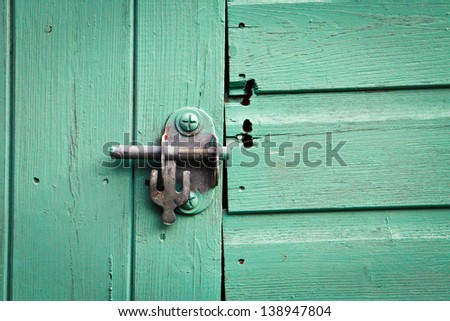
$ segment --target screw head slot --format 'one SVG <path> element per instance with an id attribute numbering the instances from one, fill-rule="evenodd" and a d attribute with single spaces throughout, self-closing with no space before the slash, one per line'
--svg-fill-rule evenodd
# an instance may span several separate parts
<path id="1" fill-rule="evenodd" d="M 196 110 L 197 108 L 192 107 L 188 107 L 177 112 L 175 120 L 175 124 L 177 129 L 182 135 L 187 136 L 192 136 L 197 134 L 202 128 L 202 119 L 200 113 Z"/>
<path id="2" fill-rule="evenodd" d="M 187 112 L 182 115 L 180 119 L 180 126 L 183 130 L 187 132 L 191 132 L 198 128 L 198 124 L 199 126 L 198 118 L 196 115 L 190 112 Z"/>
<path id="3" fill-rule="evenodd" d="M 190 191 L 189 197 L 187 201 L 182 205 L 177 208 L 176 211 L 178 214 L 193 215 L 201 213 L 207 209 L 211 201 L 214 196 L 214 189 L 210 189 L 203 194 L 199 190 Z"/>
<path id="4" fill-rule="evenodd" d="M 190 192 L 189 198 L 185 204 L 181 206 L 184 210 L 191 210 L 195 208 L 198 205 L 199 201 L 199 200 L 195 192 Z"/>

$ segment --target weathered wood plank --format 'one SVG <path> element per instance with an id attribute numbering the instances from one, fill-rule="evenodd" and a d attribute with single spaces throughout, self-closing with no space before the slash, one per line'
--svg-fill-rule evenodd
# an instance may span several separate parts
<path id="1" fill-rule="evenodd" d="M 318 2 L 329 2 L 327 3 L 334 2 L 344 2 L 349 0 L 228 0 L 228 3 L 232 5 L 240 5 L 259 4 L 263 4 L 284 3 L 299 3 Z"/>
<path id="2" fill-rule="evenodd" d="M 421 210 L 323 213 L 296 215 L 292 214 L 276 215 L 225 215 L 224 220 L 225 284 L 227 300 L 450 300 L 450 210 L 435 210 Z"/>
<path id="3" fill-rule="evenodd" d="M 122 141 L 123 133 L 131 131 L 132 71 L 132 13 L 130 1 L 33 1 L 19 0 L 14 2 L 15 76 L 15 94 L 14 217 L 13 233 L 12 300 L 129 300 L 132 202 L 131 191 L 131 171 L 102 167 L 102 162 L 110 160 L 103 150 L 105 142 Z"/>
<path id="4" fill-rule="evenodd" d="M 183 106 L 197 106 L 208 112 L 215 121 L 218 137 L 222 137 L 224 60 L 225 29 L 224 25 L 225 15 L 224 1 L 199 0 L 186 2 L 173 1 L 137 1 L 136 97 L 137 139 L 140 143 L 159 142 L 165 121 L 171 112 Z M 221 186 L 216 187 L 216 198 L 214 204 L 204 213 L 194 216 L 186 216 L 178 215 L 176 223 L 171 226 L 166 226 L 161 223 L 161 208 L 153 204 L 149 199 L 149 187 L 144 185 L 149 176 L 150 168 L 135 170 L 135 204 L 136 215 L 134 299 L 139 300 L 219 300 L 221 293 Z"/>
<path id="5" fill-rule="evenodd" d="M 449 85 L 450 78 L 447 67 L 450 63 L 450 35 L 448 23 L 450 4 L 445 0 L 438 1 L 385 1 L 357 2 L 351 1 L 296 3 L 256 4 L 246 5 L 230 3 L 228 8 L 229 28 L 230 82 L 242 80 L 241 73 L 247 78 L 255 79 L 260 92 L 294 91 L 348 88 Z"/>
<path id="6" fill-rule="evenodd" d="M 9 206 L 9 178 L 10 136 L 10 1 L 2 0 L 0 3 L 0 68 L 0 205 L 1 203 L 0 212 L 0 301 L 7 299 L 8 252 L 8 246 Z"/>
<path id="7" fill-rule="evenodd" d="M 248 150 L 254 156 L 248 156 L 239 149 L 234 149 L 228 171 L 229 213 L 313 210 L 352 208 L 374 208 L 422 206 L 450 206 L 450 89 L 433 90 L 370 92 L 252 96 L 250 106 L 245 107 L 237 103 L 229 103 L 226 107 L 226 120 L 228 143 L 232 143 L 235 135 L 241 134 L 244 120 L 249 119 L 253 124 L 252 134 L 256 145 Z M 339 149 L 340 141 L 346 142 L 337 153 L 347 166 L 341 166 L 337 158 L 327 159 L 327 149 Z M 266 135 L 271 135 L 270 139 L 277 146 L 267 150 L 263 145 Z M 331 145 L 327 143 L 327 132 L 331 133 Z M 304 150 L 310 144 L 319 144 L 310 147 L 306 156 Z M 291 147 L 285 145 L 284 154 L 281 144 L 292 143 Z M 295 153 L 298 157 L 297 165 L 288 163 L 295 161 Z M 267 161 L 269 157 L 273 164 Z"/>

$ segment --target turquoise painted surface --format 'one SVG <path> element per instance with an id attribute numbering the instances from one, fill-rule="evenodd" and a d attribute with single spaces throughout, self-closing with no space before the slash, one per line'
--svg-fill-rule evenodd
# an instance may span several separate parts
<path id="1" fill-rule="evenodd" d="M 224 220 L 224 239 L 226 300 L 450 300 L 450 209 L 436 210 L 415 210 L 365 211 L 263 215 L 225 215 Z"/>
<path id="2" fill-rule="evenodd" d="M 184 106 L 197 106 L 208 112 L 215 120 L 219 138 L 223 135 L 223 106 L 225 34 L 225 2 L 195 1 L 190 3 L 133 1 L 58 2 L 42 1 L 15 1 L 13 11 L 14 69 L 13 118 L 9 115 L 8 76 L 1 79 L 0 94 L 5 105 L 0 114 L 0 150 L 5 161 L 0 164 L 0 176 L 2 207 L 0 214 L 0 299 L 29 300 L 219 300 L 221 293 L 221 187 L 217 188 L 214 204 L 204 213 L 194 216 L 180 216 L 175 226 L 167 228 L 160 223 L 161 208 L 151 204 L 145 182 L 151 169 L 105 167 L 103 162 L 111 162 L 105 151 L 105 143 L 120 143 L 135 136 L 141 143 L 157 142 L 161 134 L 165 121 L 172 111 Z M 8 37 L 2 38 L 0 67 L 3 75 L 8 69 Z M 8 245 L 8 198 L 6 188 L 13 189 L 11 241 Z M 14 144 L 13 171 L 8 171 L 8 143 L 11 138 Z M 2 3 L 2 25 L 7 27 L 9 11 L 5 11 Z M 15 133 L 9 135 L 10 121 Z M 7 35 L 8 29 L 2 29 L 2 35 Z M 7 178 L 13 175 L 11 185 Z"/>
<path id="3" fill-rule="evenodd" d="M 386 1 L 359 2 L 349 1 L 297 1 L 236 0 L 229 4 L 230 99 L 226 106 L 226 137 L 229 144 L 242 141 L 244 132 L 252 136 L 253 148 L 233 151 L 232 164 L 227 170 L 229 213 L 223 219 L 226 300 L 449 300 L 450 242 L 449 206 L 450 202 L 450 148 L 449 79 L 446 67 L 449 63 L 448 2 Z M 339 152 L 346 166 L 340 166 L 335 157 L 327 167 L 327 145 L 333 150 L 341 141 L 345 142 Z M 269 135 L 275 147 L 264 149 L 264 136 Z M 303 148 L 309 145 L 308 154 Z M 327 132 L 332 134 L 327 142 Z"/>
<path id="4" fill-rule="evenodd" d="M 136 137 L 139 142 L 159 142 L 168 114 L 181 107 L 190 106 L 199 107 L 204 110 L 214 119 L 218 138 L 223 136 L 223 113 L 225 14 L 224 1 L 199 0 L 187 2 L 173 1 L 156 2 L 152 1 L 137 1 L 136 60 Z M 195 215 L 178 215 L 176 223 L 168 227 L 161 223 L 161 208 L 155 205 L 149 200 L 148 191 L 145 181 L 150 177 L 149 167 L 135 170 L 135 254 L 134 299 L 139 300 L 220 300 L 221 290 L 221 238 L 222 210 L 221 206 L 222 190 L 221 184 L 216 187 L 215 201 L 206 212 Z"/>
<path id="5" fill-rule="evenodd" d="M 14 167 L 12 212 L 14 220 L 13 229 L 8 231 L 8 201 L 2 203 L 0 235 L 0 299 L 6 299 L 6 268 L 10 267 L 11 300 L 220 300 L 221 276 L 221 187 L 217 188 L 216 201 L 210 210 L 194 217 L 180 217 L 176 225 L 166 228 L 160 224 L 160 209 L 149 202 L 146 181 L 150 169 L 109 169 L 99 166 L 108 159 L 101 149 L 106 141 L 122 142 L 124 133 L 133 133 L 140 142 L 157 141 L 168 113 L 183 106 L 198 106 L 212 115 L 221 137 L 223 120 L 224 41 L 225 10 L 223 1 L 168 2 L 126 1 L 88 3 L 82 2 L 22 1 L 14 2 L 14 133 Z M 270 183 L 298 175 L 282 171 L 270 181 L 259 167 L 252 172 L 229 172 L 230 209 L 245 215 L 226 215 L 224 223 L 226 299 L 448 299 L 450 222 L 447 209 L 335 212 L 294 214 L 302 210 L 295 183 L 280 193 L 280 198 L 268 205 L 273 189 Z M 263 75 L 258 77 L 260 90 L 289 92 L 298 90 L 298 75 L 313 89 L 359 88 L 363 86 L 412 86 L 416 91 L 366 93 L 254 96 L 249 107 L 231 103 L 227 105 L 227 137 L 239 133 L 246 117 L 253 121 L 255 139 L 267 130 L 279 133 L 279 139 L 285 138 L 287 127 L 293 130 L 288 136 L 300 137 L 305 129 L 320 132 L 330 126 L 344 126 L 346 135 L 371 142 L 357 154 L 362 158 L 366 148 L 383 146 L 389 135 L 399 152 L 392 157 L 391 187 L 404 186 L 399 195 L 395 188 L 383 193 L 372 184 L 365 185 L 365 197 L 353 197 L 358 190 L 344 184 L 340 192 L 355 202 L 350 207 L 371 202 L 376 206 L 448 206 L 448 143 L 447 89 L 420 91 L 420 86 L 448 85 L 444 67 L 435 65 L 437 60 L 446 61 L 448 50 L 441 11 L 447 4 L 437 3 L 429 14 L 426 5 L 406 10 L 400 3 L 389 15 L 404 17 L 398 24 L 392 18 L 387 26 L 403 31 L 405 36 L 389 37 L 382 25 L 373 27 L 400 64 L 404 64 L 404 74 L 396 73 L 385 53 L 365 57 L 367 65 L 344 43 L 324 42 L 331 50 L 346 49 L 350 56 L 330 55 L 322 57 L 334 73 L 323 77 L 324 69 L 316 72 L 313 62 L 297 73 L 298 61 L 288 53 L 280 66 L 262 61 L 254 70 Z M 7 114 L 0 114 L 0 151 L 9 150 L 9 85 L 7 75 L 0 84 L 0 94 Z M 311 184 L 309 207 L 329 205 L 338 198 L 315 198 L 324 179 L 315 179 Z M 0 198 L 7 200 L 9 154 L 0 165 Z M 397 161 L 409 159 L 401 145 L 406 141 L 416 155 L 436 156 L 415 165 Z M 376 182 L 384 175 L 364 174 L 369 167 L 362 167 L 349 176 Z M 0 71 L 7 70 L 9 62 L 6 36 L 1 45 Z M 378 20 L 354 9 L 348 23 Z M 335 36 L 343 40 L 350 29 L 362 42 L 370 32 L 350 28 Z M 324 116 L 346 120 L 340 123 L 312 121 L 320 108 Z M 412 55 L 420 58 L 425 48 L 435 48 L 422 64 L 412 60 Z M 399 55 L 409 41 L 417 41 L 418 47 Z M 231 73 L 237 64 L 252 66 L 252 61 L 237 61 L 232 57 Z M 258 186 L 258 193 L 249 188 L 239 192 L 239 186 Z M 257 31 L 248 26 L 229 33 Z M 267 4 L 262 12 L 259 7 L 249 13 L 259 14 L 271 7 Z M 12 248 L 12 260 L 7 262 L 7 246 Z M 379 129 L 362 136 L 367 126 Z M 267 20 L 267 29 L 275 21 L 273 13 Z M 13 235 L 11 245 L 6 243 L 9 231 Z M 308 53 L 310 63 L 319 57 Z M 278 74 L 287 68 L 284 81 Z M 347 61 L 346 73 L 338 72 Z M 319 177 L 338 177 L 320 172 Z M 390 70 L 390 75 L 382 74 L 383 67 Z M 0 8 L 5 18 L 5 1 Z M 372 155 L 373 166 L 380 159 Z M 342 210 L 342 203 L 335 203 L 336 209 Z M 285 34 L 287 23 L 278 31 Z M 277 12 L 286 12 L 284 3 Z M 249 58 L 260 61 L 264 55 Z M 250 210 L 259 215 L 247 215 Z"/>
<path id="6" fill-rule="evenodd" d="M 274 3 L 264 0 L 262 4 L 244 1 L 231 2 L 228 9 L 229 27 L 230 82 L 243 79 L 240 75 L 255 79 L 261 92 L 276 92 L 354 88 L 414 86 L 427 86 L 450 84 L 450 77 L 445 67 L 450 61 L 450 38 L 448 16 L 450 5 L 446 0 L 434 1 L 372 1 L 368 2 L 342 1 L 298 1 L 299 3 Z"/>
<path id="7" fill-rule="evenodd" d="M 229 207 L 229 213 L 254 212 L 275 212 L 361 208 L 377 208 L 450 206 L 450 89 L 431 90 L 405 90 L 374 92 L 319 93 L 280 95 L 254 95 L 248 107 L 229 102 L 226 106 L 227 143 L 235 143 L 235 136 L 241 133 L 246 119 L 252 122 L 254 147 L 244 150 L 234 150 L 227 170 Z M 273 146 L 269 150 L 267 146 L 269 138 Z M 337 150 L 336 155 L 330 150 Z"/>
<path id="8" fill-rule="evenodd" d="M 0 300 L 6 300 L 7 296 L 8 254 L 8 247 L 9 207 L 9 159 L 10 155 L 9 151 L 10 125 L 10 18 L 10 9 L 8 1 L 0 1 L 0 24 L 1 28 L 0 33 L 0 122 L 0 218 Z"/>
<path id="9" fill-rule="evenodd" d="M 75 1 L 65 2 L 20 0 L 14 2 L 14 133 L 13 227 L 11 273 L 11 300 L 130 300 L 132 208 L 132 171 L 106 168 L 101 163 L 110 159 L 103 151 L 104 143 L 122 140 L 123 132 L 130 132 L 132 125 L 132 4 L 128 1 Z"/>

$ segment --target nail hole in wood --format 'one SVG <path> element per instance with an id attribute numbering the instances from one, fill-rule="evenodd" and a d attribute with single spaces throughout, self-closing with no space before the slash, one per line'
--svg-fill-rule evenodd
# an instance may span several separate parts
<path id="1" fill-rule="evenodd" d="M 239 192 L 243 192 L 245 189 L 245 187 L 243 186 L 239 186 Z"/>
<path id="2" fill-rule="evenodd" d="M 243 145 L 245 148 L 249 148 L 253 147 L 253 137 L 250 135 L 246 133 L 245 132 L 242 136 L 242 141 Z"/>
<path id="3" fill-rule="evenodd" d="M 239 258 L 238 263 L 242 265 L 243 263 L 244 265 L 245 259 L 240 259 Z"/>
<path id="4" fill-rule="evenodd" d="M 34 177 L 33 179 L 33 183 L 36 185 L 40 183 L 40 179 L 38 177 Z"/>
<path id="5" fill-rule="evenodd" d="M 241 22 L 238 24 L 239 29 L 240 28 L 245 28 L 245 23 Z"/>
<path id="6" fill-rule="evenodd" d="M 243 123 L 243 131 L 246 133 L 250 132 L 254 129 L 252 127 L 252 122 L 248 119 L 245 119 Z"/>
<path id="7" fill-rule="evenodd" d="M 250 99 L 253 95 L 253 90 L 257 87 L 256 83 L 254 79 L 250 79 L 246 81 L 244 89 L 244 95 L 241 102 L 241 105 L 246 106 L 250 105 Z"/>

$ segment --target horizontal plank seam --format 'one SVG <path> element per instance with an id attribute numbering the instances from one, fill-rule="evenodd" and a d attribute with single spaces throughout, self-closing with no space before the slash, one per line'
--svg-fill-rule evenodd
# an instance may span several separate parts
<path id="1" fill-rule="evenodd" d="M 310 209 L 312 208 L 304 209 L 298 208 L 294 209 L 290 209 L 276 210 L 273 209 L 269 210 L 258 210 L 254 211 L 250 210 L 242 211 L 234 211 L 226 208 L 228 214 L 235 215 L 241 215 L 268 214 L 296 214 L 303 213 L 301 214 L 328 212 L 326 213 L 335 212 L 352 212 L 371 211 L 378 210 L 376 211 L 391 210 L 399 210 L 440 209 L 450 209 L 450 204 L 430 204 L 432 205 L 396 206 L 384 206 L 362 207 L 353 207 L 331 208 L 324 208 Z"/>
<path id="2" fill-rule="evenodd" d="M 265 90 L 255 89 L 253 93 L 256 95 L 275 95 L 300 94 L 323 93 L 340 93 L 363 92 L 374 92 L 372 93 L 391 91 L 423 90 L 450 89 L 450 84 L 436 84 L 432 85 L 420 85 L 414 86 L 410 85 L 406 86 L 397 86 L 375 87 L 346 88 L 328 88 L 306 89 L 284 90 Z M 240 97 L 241 95 L 231 95 L 230 93 L 230 98 L 233 99 L 233 97 Z M 243 89 L 243 96 L 245 94 Z"/>

